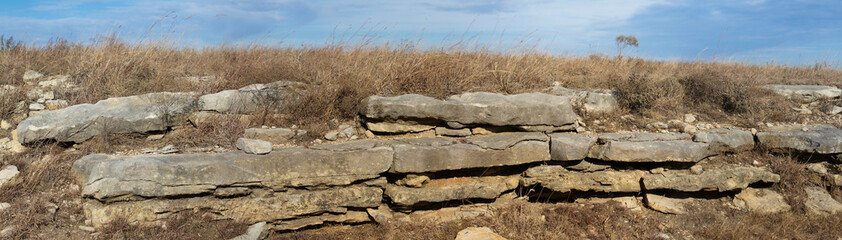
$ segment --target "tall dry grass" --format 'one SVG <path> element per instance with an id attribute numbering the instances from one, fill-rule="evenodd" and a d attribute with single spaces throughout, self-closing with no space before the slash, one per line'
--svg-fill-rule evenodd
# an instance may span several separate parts
<path id="1" fill-rule="evenodd" d="M 304 82 L 314 86 L 303 106 L 281 122 L 303 123 L 315 120 L 353 118 L 358 100 L 369 95 L 390 95 L 417 93 L 441 98 L 468 91 L 487 91 L 505 93 L 536 91 L 550 86 L 556 81 L 570 88 L 608 88 L 624 92 L 623 103 L 627 110 L 655 118 L 667 117 L 687 112 L 717 113 L 721 110 L 727 113 L 716 118 L 737 115 L 736 119 L 755 121 L 762 118 L 783 118 L 765 99 L 766 94 L 756 88 L 762 84 L 771 83 L 838 85 L 842 72 L 824 67 L 795 67 L 772 65 L 762 66 L 734 63 L 672 62 L 601 56 L 558 56 L 534 50 L 500 52 L 479 48 L 474 50 L 442 49 L 423 50 L 411 44 L 398 46 L 362 44 L 356 46 L 340 43 L 316 47 L 283 48 L 257 45 L 208 47 L 200 49 L 178 48 L 165 40 L 128 43 L 111 36 L 84 43 L 55 40 L 43 46 L 21 46 L 0 51 L 0 85 L 26 86 L 21 77 L 27 70 L 68 75 L 86 91 L 67 97 L 73 103 L 89 103 L 109 97 L 124 96 L 163 91 L 198 91 L 204 93 L 281 80 Z M 219 81 L 197 84 L 177 79 L 189 76 L 215 76 Z M 2 108 L 5 114 L 10 109 Z"/>

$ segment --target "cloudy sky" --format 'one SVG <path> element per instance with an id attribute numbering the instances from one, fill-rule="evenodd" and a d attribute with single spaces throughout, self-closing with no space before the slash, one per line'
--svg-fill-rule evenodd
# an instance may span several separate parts
<path id="1" fill-rule="evenodd" d="M 75 41 L 86 41 L 96 36 L 114 33 L 126 40 L 169 38 L 176 40 L 183 46 L 211 46 L 219 44 L 244 44 L 257 43 L 275 46 L 316 46 L 328 43 L 360 44 L 363 38 L 376 44 L 414 42 L 417 46 L 447 48 L 454 46 L 470 48 L 478 44 L 493 49 L 539 50 L 561 55 L 616 54 L 615 37 L 619 35 L 635 35 L 639 40 L 640 48 L 627 50 L 627 54 L 653 59 L 694 61 L 699 60 L 739 61 L 759 64 L 776 63 L 795 65 L 826 63 L 838 66 L 842 55 L 842 1 L 796 0 L 777 1 L 773 0 L 596 0 L 574 1 L 530 0 L 463 0 L 455 1 L 433 0 L 345 0 L 258 0 L 252 1 L 184 0 L 174 1 L 152 0 L 119 1 L 115 0 L 67 0 L 63 1 L 0 1 L 0 33 L 35 44 L 43 44 L 55 36 Z"/>

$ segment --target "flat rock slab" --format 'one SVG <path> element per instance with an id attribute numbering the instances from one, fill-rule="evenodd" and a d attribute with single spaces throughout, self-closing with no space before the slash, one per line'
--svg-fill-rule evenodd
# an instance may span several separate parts
<path id="1" fill-rule="evenodd" d="M 826 98 L 836 98 L 842 96 L 842 89 L 832 86 L 810 85 L 786 85 L 770 84 L 763 87 L 776 93 L 802 103 L 807 103 Z"/>
<path id="2" fill-rule="evenodd" d="M 673 140 L 668 141 L 610 141 L 604 144 L 593 146 L 588 157 L 606 161 L 625 162 L 698 162 L 706 158 L 711 155 L 709 148 L 707 143 L 702 143 L 685 140 Z"/>
<path id="3" fill-rule="evenodd" d="M 599 135 L 598 140 L 599 143 L 605 143 L 613 141 L 632 142 L 642 142 L 665 141 L 691 140 L 692 136 L 688 134 L 684 133 L 659 133 L 639 132 L 634 133 L 604 133 Z"/>
<path id="4" fill-rule="evenodd" d="M 734 202 L 738 207 L 745 207 L 750 211 L 765 214 L 771 214 L 789 211 L 792 207 L 784 200 L 783 196 L 774 191 L 767 189 L 747 188 L 735 195 Z"/>
<path id="5" fill-rule="evenodd" d="M 573 89 L 569 89 L 559 86 L 555 86 L 546 90 L 552 94 L 560 96 L 567 96 L 575 107 L 585 112 L 592 113 L 611 113 L 617 111 L 619 108 L 619 98 L 620 94 L 619 92 L 603 89 L 585 90 Z"/>
<path id="6" fill-rule="evenodd" d="M 494 232 L 490 228 L 486 227 L 470 227 L 462 230 L 458 232 L 454 240 L 505 240 L 507 239 Z"/>
<path id="7" fill-rule="evenodd" d="M 752 167 L 736 167 L 732 168 L 717 170 L 706 170 L 698 175 L 686 172 L 682 173 L 651 174 L 644 176 L 642 182 L 646 190 L 656 190 L 661 189 L 681 191 L 685 192 L 708 191 L 717 191 L 721 192 L 742 189 L 755 182 L 775 183 L 780 181 L 780 176 L 764 169 Z"/>
<path id="8" fill-rule="evenodd" d="M 437 138 L 399 140 L 390 142 L 395 150 L 394 164 L 390 172 L 397 173 L 414 173 L 476 168 L 516 165 L 550 160 L 549 147 L 546 135 L 535 133 L 522 133 L 478 138 L 474 138 L 463 143 L 457 143 L 451 139 Z"/>
<path id="9" fill-rule="evenodd" d="M 493 176 L 491 177 L 461 177 L 431 180 L 420 188 L 406 187 L 394 185 L 386 185 L 385 194 L 390 198 L 393 203 L 404 206 L 410 206 L 419 204 L 445 202 L 456 200 L 481 199 L 494 199 L 501 195 L 503 192 L 511 190 L 518 186 L 519 176 Z"/>
<path id="10" fill-rule="evenodd" d="M 552 160 L 569 161 L 582 160 L 586 158 L 592 146 L 597 142 L 597 137 L 583 134 L 567 133 L 555 133 L 548 136 L 552 139 L 550 143 Z"/>
<path id="11" fill-rule="evenodd" d="M 446 121 L 467 125 L 568 127 L 572 129 L 576 121 L 577 117 L 568 98 L 540 93 L 529 93 L 510 95 L 482 92 L 478 92 L 452 96 L 444 101 L 416 94 L 411 94 L 389 97 L 372 96 L 362 100 L 360 113 L 365 117 L 373 122 L 391 122 L 401 120 L 410 121 L 423 120 L 443 125 Z M 393 128 L 395 132 L 405 131 L 397 128 Z"/>
<path id="12" fill-rule="evenodd" d="M 690 199 L 672 198 L 664 196 L 653 194 L 646 194 L 644 200 L 645 204 L 652 209 L 664 213 L 681 215 L 686 213 L 685 205 L 693 203 L 696 200 Z"/>
<path id="13" fill-rule="evenodd" d="M 242 114 L 253 113 L 265 109 L 280 109 L 297 106 L 300 102 L 299 94 L 306 88 L 306 84 L 297 82 L 281 81 L 265 84 L 254 84 L 235 90 L 225 90 L 217 93 L 204 95 L 198 98 L 199 109 L 205 111 L 212 111 L 222 113 L 227 113 Z"/>
<path id="14" fill-rule="evenodd" d="M 773 127 L 756 134 L 760 145 L 773 151 L 782 152 L 791 151 L 803 153 L 830 154 L 842 153 L 842 130 L 836 128 L 830 125 L 817 125 L 807 126 L 792 125 L 788 126 L 781 126 Z"/>
<path id="15" fill-rule="evenodd" d="M 259 194 L 236 198 L 219 198 L 210 196 L 167 199 L 152 199 L 139 201 L 117 202 L 105 204 L 93 199 L 86 200 L 84 204 L 84 211 L 87 219 L 91 219 L 95 227 L 99 227 L 117 218 L 124 218 L 130 222 L 153 222 L 157 220 L 165 219 L 174 213 L 196 209 L 208 210 L 214 212 L 217 219 L 231 219 L 250 223 L 263 222 L 274 222 L 282 220 L 289 220 L 322 213 L 334 213 L 343 214 L 347 212 L 347 208 L 365 208 L 378 206 L 382 200 L 382 189 L 375 187 L 346 187 L 312 191 L 300 190 L 281 192 L 265 191 Z M 306 226 L 311 224 L 299 224 L 299 226 Z"/>
<path id="16" fill-rule="evenodd" d="M 176 93 L 162 92 L 136 96 L 113 98 L 100 101 L 95 104 L 80 104 L 57 110 L 44 112 L 26 119 L 18 125 L 18 138 L 21 143 L 30 143 L 43 140 L 54 140 L 60 142 L 71 142 L 80 143 L 93 137 L 105 133 L 127 133 L 157 131 L 165 130 L 170 127 L 182 122 L 184 117 L 196 108 L 195 93 Z"/>
<path id="17" fill-rule="evenodd" d="M 282 231 L 298 230 L 306 227 L 322 225 L 326 223 L 343 223 L 348 224 L 370 222 L 371 220 L 367 212 L 361 211 L 348 211 L 344 213 L 325 213 L 320 215 L 276 222 L 275 222 L 269 227 L 273 230 Z"/>
<path id="18" fill-rule="evenodd" d="M 719 128 L 717 129 L 713 129 L 703 132 L 696 133 L 693 137 L 693 141 L 697 142 L 708 143 L 710 146 L 710 150 L 716 153 L 725 153 L 727 152 L 732 153 L 752 150 L 755 147 L 754 136 L 751 132 L 738 129 L 727 129 Z"/>
<path id="19" fill-rule="evenodd" d="M 610 170 L 593 172 L 581 172 L 569 171 L 560 166 L 539 166 L 528 169 L 525 173 L 525 177 L 521 181 L 523 186 L 531 186 L 539 184 L 543 187 L 557 192 L 584 191 L 607 192 L 641 192 L 640 179 L 647 173 L 639 170 L 623 171 L 614 171 Z"/>
<path id="20" fill-rule="evenodd" d="M 231 152 L 219 154 L 147 155 L 129 156 L 89 155 L 74 162 L 72 172 L 81 184 L 83 197 L 90 197 L 105 201 L 131 200 L 147 198 L 200 195 L 210 194 L 222 187 L 261 187 L 273 189 L 282 189 L 290 187 L 325 185 L 332 186 L 349 184 L 357 181 L 378 178 L 380 174 L 387 171 L 392 163 L 393 152 L 390 148 L 379 147 L 374 149 L 343 152 L 297 148 L 281 149 L 265 155 L 248 154 L 241 152 Z"/>
<path id="21" fill-rule="evenodd" d="M 807 200 L 805 203 L 805 207 L 808 213 L 821 215 L 834 214 L 842 212 L 842 203 L 837 201 L 828 193 L 826 189 L 819 187 L 808 187 L 804 189 L 807 194 Z"/>

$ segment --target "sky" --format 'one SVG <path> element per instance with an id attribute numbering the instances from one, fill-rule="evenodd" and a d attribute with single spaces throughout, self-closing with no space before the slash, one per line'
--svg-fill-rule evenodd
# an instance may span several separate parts
<path id="1" fill-rule="evenodd" d="M 756 64 L 816 65 L 823 64 L 839 67 L 842 55 L 842 1 L 786 0 L 713 0 L 699 1 L 677 0 L 593 0 L 563 1 L 541 0 L 461 0 L 455 1 L 433 0 L 369 0 L 365 1 L 313 0 L 308 1 L 288 0 L 225 1 L 219 0 L 138 0 L 130 1 L 108 0 L 22 1 L 0 0 L 0 34 L 14 37 L 29 44 L 42 45 L 54 38 L 85 42 L 100 36 L 115 35 L 129 42 L 153 39 L 167 39 L 177 42 L 180 46 L 200 48 L 222 44 L 236 45 L 257 44 L 282 47 L 313 46 L 342 43 L 351 45 L 388 43 L 393 46 L 410 43 L 419 48 L 430 49 L 474 49 L 478 46 L 503 52 L 539 51 L 552 54 L 581 56 L 594 54 L 617 55 L 615 38 L 620 35 L 634 35 L 639 41 L 639 47 L 625 47 L 624 55 L 656 60 L 705 61 L 732 61 Z"/>

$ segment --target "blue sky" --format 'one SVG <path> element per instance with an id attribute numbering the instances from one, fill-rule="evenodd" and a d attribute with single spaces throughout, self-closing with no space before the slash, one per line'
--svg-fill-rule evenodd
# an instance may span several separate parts
<path id="1" fill-rule="evenodd" d="M 532 49 L 561 55 L 616 54 L 614 39 L 617 35 L 634 35 L 640 40 L 640 48 L 627 50 L 628 54 L 651 59 L 670 60 L 708 60 L 805 65 L 825 62 L 838 67 L 842 53 L 842 1 L 785 0 L 710 0 L 706 1 L 620 0 L 557 1 L 545 0 L 493 0 L 489 1 L 395 0 L 345 1 L 331 0 L 268 0 L 246 1 L 196 0 L 165 1 L 159 0 L 118 1 L 114 0 L 18 1 L 1 0 L 0 5 L 0 34 L 17 37 L 29 43 L 42 44 L 54 36 L 76 41 L 86 41 L 96 36 L 114 33 L 129 41 L 167 37 L 175 39 L 183 46 L 213 46 L 221 43 L 234 44 L 260 43 L 275 46 L 313 46 L 340 41 L 355 43 L 364 37 L 379 43 L 387 41 L 394 44 L 404 41 L 418 42 L 421 47 L 447 47 L 462 42 L 460 46 L 469 48 L 478 43 L 496 49 Z"/>

